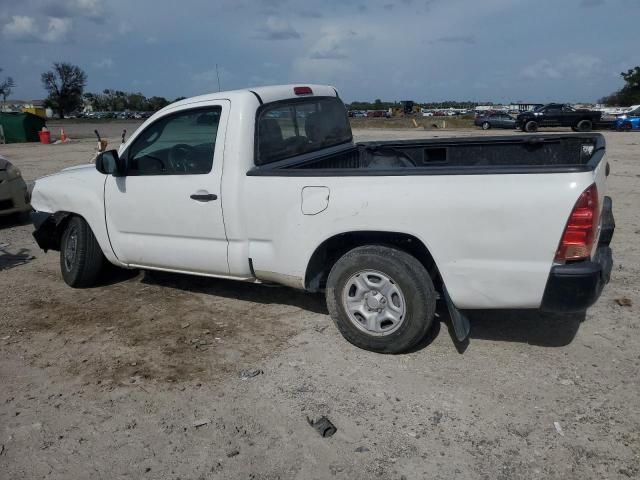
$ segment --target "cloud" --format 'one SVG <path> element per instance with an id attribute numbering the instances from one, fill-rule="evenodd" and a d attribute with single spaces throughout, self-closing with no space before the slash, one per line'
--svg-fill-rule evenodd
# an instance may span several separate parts
<path id="1" fill-rule="evenodd" d="M 441 43 L 454 44 L 466 44 L 470 45 L 476 43 L 476 40 L 474 36 L 457 36 L 445 36 L 437 38 L 429 42 L 431 44 Z"/>
<path id="2" fill-rule="evenodd" d="M 259 37 L 268 40 L 284 40 L 300 38 L 300 34 L 295 30 L 287 20 L 274 16 L 269 16 L 266 21 L 266 24 L 260 33 Z"/>
<path id="3" fill-rule="evenodd" d="M 603 63 L 601 59 L 590 54 L 570 53 L 552 61 L 548 59 L 542 59 L 535 62 L 522 68 L 520 73 L 521 77 L 529 79 L 546 79 L 555 80 L 569 77 L 570 78 L 590 79 L 598 76 L 603 73 Z"/>
<path id="4" fill-rule="evenodd" d="M 40 41 L 50 43 L 65 41 L 72 29 L 73 24 L 72 19 L 68 18 L 48 17 L 46 29 L 41 28 L 33 17 L 25 16 L 12 16 L 11 20 L 3 26 L 3 34 L 8 38 L 20 41 Z"/>
<path id="5" fill-rule="evenodd" d="M 72 28 L 73 22 L 71 18 L 62 18 L 50 17 L 48 23 L 47 30 L 41 35 L 41 39 L 46 42 L 52 43 L 55 42 L 60 42 L 66 40 Z"/>
<path id="6" fill-rule="evenodd" d="M 93 67 L 100 69 L 110 69 L 114 67 L 114 62 L 111 58 L 107 57 L 99 61 L 93 63 Z"/>
<path id="7" fill-rule="evenodd" d="M 542 59 L 532 64 L 528 65 L 521 70 L 521 76 L 530 79 L 558 79 L 563 77 L 563 75 L 552 62 L 546 59 Z"/>
<path id="8" fill-rule="evenodd" d="M 36 23 L 33 17 L 16 15 L 11 17 L 11 20 L 3 26 L 3 34 L 10 38 L 18 40 L 33 40 L 37 38 L 38 29 L 37 28 Z"/>
<path id="9" fill-rule="evenodd" d="M 47 15 L 51 17 L 62 18 L 72 18 L 81 17 L 89 19 L 97 23 L 103 23 L 105 19 L 105 12 L 103 0 L 39 0 L 41 5 L 40 10 Z"/>
<path id="10" fill-rule="evenodd" d="M 307 58 L 314 60 L 344 60 L 350 57 L 346 48 L 347 45 L 353 45 L 354 41 L 358 39 L 358 34 L 352 30 L 344 30 L 340 28 L 331 26 L 323 28 L 318 40 L 313 45 L 308 52 Z"/>

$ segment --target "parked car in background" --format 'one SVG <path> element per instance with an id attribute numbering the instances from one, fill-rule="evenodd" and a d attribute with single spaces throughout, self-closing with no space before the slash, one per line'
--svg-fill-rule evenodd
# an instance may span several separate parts
<path id="1" fill-rule="evenodd" d="M 613 124 L 613 128 L 619 131 L 623 131 L 640 130 L 640 105 L 636 105 L 629 108 L 626 112 L 621 115 L 617 116 Z"/>
<path id="2" fill-rule="evenodd" d="M 366 116 L 372 118 L 389 118 L 390 116 L 389 112 L 386 110 L 371 110 L 367 112 Z"/>
<path id="3" fill-rule="evenodd" d="M 614 126 L 615 130 L 619 131 L 623 131 L 640 130 L 640 116 L 622 116 L 615 119 Z"/>
<path id="4" fill-rule="evenodd" d="M 32 209 L 29 202 L 27 185 L 22 177 L 20 170 L 5 158 L 0 155 L 0 216 L 17 215 L 24 215 Z"/>
<path id="5" fill-rule="evenodd" d="M 526 132 L 533 132 L 537 131 L 539 127 L 571 127 L 572 130 L 584 132 L 591 131 L 594 125 L 600 122 L 603 112 L 579 109 L 576 109 L 567 104 L 550 103 L 534 110 L 525 112 L 518 115 L 516 122 L 516 126 Z"/>
<path id="6" fill-rule="evenodd" d="M 516 125 L 516 119 L 510 115 L 505 113 L 493 113 L 489 114 L 478 116 L 474 119 L 474 125 L 479 126 L 484 130 L 488 130 L 492 128 L 500 128 L 515 129 Z"/>

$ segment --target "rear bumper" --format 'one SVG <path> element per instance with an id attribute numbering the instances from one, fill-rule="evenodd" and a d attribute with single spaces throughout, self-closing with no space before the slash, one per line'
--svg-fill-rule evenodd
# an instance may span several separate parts
<path id="1" fill-rule="evenodd" d="M 592 260 L 562 265 L 557 265 L 552 268 L 549 276 L 540 309 L 544 311 L 565 313 L 580 312 L 584 311 L 597 301 L 605 285 L 609 282 L 613 264 L 612 251 L 609 246 L 615 228 L 615 224 L 612 212 L 612 205 L 610 197 L 605 197 L 602 215 L 601 233 L 598 247 Z"/>

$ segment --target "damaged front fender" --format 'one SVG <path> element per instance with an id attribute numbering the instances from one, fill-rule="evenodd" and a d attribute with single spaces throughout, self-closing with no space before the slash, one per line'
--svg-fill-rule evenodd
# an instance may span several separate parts
<path id="1" fill-rule="evenodd" d="M 38 246 L 46 252 L 50 250 L 60 251 L 60 242 L 64 223 L 71 214 L 67 212 L 61 212 L 51 213 L 35 211 L 31 213 L 31 220 L 35 228 L 33 236 Z"/>

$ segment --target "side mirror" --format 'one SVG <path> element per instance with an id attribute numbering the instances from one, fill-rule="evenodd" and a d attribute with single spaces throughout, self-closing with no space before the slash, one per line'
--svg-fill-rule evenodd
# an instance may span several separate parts
<path id="1" fill-rule="evenodd" d="M 104 174 L 118 176 L 122 176 L 124 173 L 124 166 L 123 162 L 119 157 L 117 150 L 108 150 L 98 154 L 95 164 L 98 171 Z"/>

